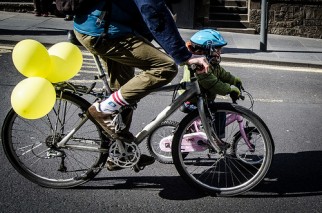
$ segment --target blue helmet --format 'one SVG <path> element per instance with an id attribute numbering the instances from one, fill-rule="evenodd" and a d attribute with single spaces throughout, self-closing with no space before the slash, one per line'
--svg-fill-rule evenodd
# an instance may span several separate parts
<path id="1" fill-rule="evenodd" d="M 224 39 L 222 35 L 217 31 L 212 29 L 203 29 L 205 30 L 201 30 L 194 34 L 190 39 L 191 43 L 195 45 L 199 48 L 202 48 L 207 49 L 210 47 L 214 48 L 219 47 L 221 47 L 227 45 L 227 43 Z"/>

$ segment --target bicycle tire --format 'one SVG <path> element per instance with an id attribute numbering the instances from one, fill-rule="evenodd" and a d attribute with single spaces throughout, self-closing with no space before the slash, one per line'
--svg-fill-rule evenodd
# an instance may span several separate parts
<path id="1" fill-rule="evenodd" d="M 241 115 L 247 127 L 255 127 L 261 136 L 261 141 L 257 141 L 262 143 L 265 148 L 263 159 L 260 163 L 255 165 L 244 162 L 237 158 L 234 152 L 237 151 L 232 148 L 233 142 L 238 134 L 239 128 L 237 121 L 225 127 L 225 135 L 222 140 L 230 144 L 230 148 L 223 152 L 219 153 L 209 147 L 203 151 L 195 152 L 191 152 L 184 158 L 182 158 L 182 139 L 187 129 L 195 120 L 200 119 L 199 112 L 195 111 L 190 113 L 180 122 L 177 130 L 173 138 L 172 149 L 173 160 L 176 168 L 181 177 L 189 184 L 206 193 L 216 196 L 234 196 L 248 191 L 260 183 L 265 176 L 269 169 L 271 164 L 274 152 L 274 143 L 268 128 L 260 117 L 250 110 L 236 104 L 224 103 L 214 103 L 209 108 L 212 114 L 218 112 L 233 113 Z M 208 119 L 212 118 L 209 113 Z"/>
<path id="2" fill-rule="evenodd" d="M 55 138 L 59 138 L 72 129 L 81 118 L 90 105 L 86 100 L 76 95 L 69 93 L 62 93 L 61 98 L 57 96 L 55 105 L 51 111 L 45 116 L 39 119 L 31 120 L 25 119 L 17 115 L 13 109 L 10 110 L 5 119 L 2 129 L 2 142 L 5 154 L 12 165 L 20 174 L 29 180 L 43 187 L 56 188 L 69 188 L 77 186 L 90 180 L 96 176 L 104 165 L 107 158 L 106 154 L 98 152 L 90 152 L 82 150 L 56 148 L 53 142 Z M 96 147 L 102 147 L 102 135 L 99 128 L 89 120 L 73 135 L 69 142 L 75 145 L 91 144 Z M 60 119 L 57 125 L 59 132 L 54 130 L 55 122 L 58 117 Z M 60 111 L 57 110 L 62 107 Z"/>
<path id="3" fill-rule="evenodd" d="M 147 148 L 151 156 L 152 156 L 159 162 L 165 164 L 170 164 L 174 161 L 172 160 L 171 145 L 172 137 L 174 133 L 179 123 L 175 121 L 169 120 L 165 120 L 167 121 L 164 121 L 148 136 L 147 141 Z M 162 150 L 160 146 L 160 143 L 162 139 L 166 139 L 169 152 Z"/>

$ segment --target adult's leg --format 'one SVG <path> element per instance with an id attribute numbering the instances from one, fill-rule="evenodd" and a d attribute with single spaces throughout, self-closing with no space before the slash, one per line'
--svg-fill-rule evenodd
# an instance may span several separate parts
<path id="1" fill-rule="evenodd" d="M 155 47 L 147 40 L 138 36 L 130 35 L 125 37 L 116 39 L 109 39 L 103 40 L 101 44 L 93 51 L 97 52 L 102 58 L 106 57 L 111 60 L 129 67 L 135 67 L 144 71 L 131 78 L 128 82 L 121 86 L 121 93 L 124 99 L 129 103 L 135 103 L 153 91 L 153 89 L 163 86 L 172 81 L 172 79 L 176 76 L 178 69 L 173 59 L 163 52 Z M 118 70 L 112 70 L 113 74 Z"/>
<path id="2" fill-rule="evenodd" d="M 117 90 L 131 79 L 134 77 L 134 73 L 135 71 L 134 67 L 126 66 L 128 65 L 121 64 L 106 57 L 101 57 L 103 62 L 103 65 L 106 70 L 109 77 L 110 81 L 109 83 L 112 90 L 115 91 Z"/>
<path id="3" fill-rule="evenodd" d="M 102 60 L 104 68 L 105 68 L 109 77 L 109 85 L 113 92 L 117 90 L 131 79 L 134 77 L 134 67 L 131 67 L 117 62 L 109 59 L 108 57 L 100 56 Z M 93 42 L 96 42 L 96 38 L 89 36 L 82 35 L 76 32 L 75 33 L 75 34 L 77 38 L 81 43 L 84 46 L 91 52 L 94 54 L 99 54 L 91 47 L 93 46 Z M 122 115 L 123 121 L 126 126 L 125 130 L 128 132 L 132 121 L 133 111 L 131 108 L 129 108 L 122 111 Z"/>
<path id="4" fill-rule="evenodd" d="M 130 35 L 115 39 L 104 39 L 94 50 L 93 46 L 96 42 L 96 38 L 80 34 L 75 32 L 76 36 L 85 47 L 91 52 L 103 58 L 107 58 L 112 61 L 116 62 L 125 66 L 138 68 L 144 70 L 131 79 L 121 87 L 121 93 L 124 99 L 129 103 L 135 103 L 147 95 L 155 89 L 168 83 L 176 76 L 178 69 L 173 59 L 163 52 L 152 45 L 150 42 L 143 38 L 138 36 Z M 117 70 L 112 70 L 113 74 L 117 72 Z"/>

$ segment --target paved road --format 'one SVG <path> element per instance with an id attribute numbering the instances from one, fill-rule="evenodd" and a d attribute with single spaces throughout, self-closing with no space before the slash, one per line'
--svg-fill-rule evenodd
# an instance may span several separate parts
<path id="1" fill-rule="evenodd" d="M 224 67 L 242 78 L 247 89 L 251 91 L 256 101 L 255 110 L 264 120 L 271 130 L 276 144 L 276 153 L 270 173 L 260 185 L 244 195 L 230 198 L 221 198 L 202 196 L 183 182 L 172 165 L 165 165 L 157 163 L 139 173 L 128 170 L 113 172 L 102 171 L 100 175 L 92 181 L 75 189 L 57 190 L 43 188 L 31 183 L 17 174 L 4 156 L 3 150 L 0 148 L 0 160 L 1 164 L 0 177 L 0 212 L 86 212 L 90 211 L 103 212 L 127 212 L 131 211 L 140 212 L 260 212 L 321 212 L 322 194 L 322 169 L 322 144 L 320 140 L 322 136 L 321 122 L 322 118 L 322 83 L 322 75 L 319 69 L 302 69 L 269 67 L 259 68 L 253 65 L 223 63 Z M 0 89 L 3 97 L 0 103 L 0 122 L 2 126 L 4 117 L 10 106 L 10 93 L 13 88 L 23 77 L 13 69 L 10 50 L 0 48 Z M 171 101 L 171 94 L 165 93 L 158 95 L 150 95 L 141 101 L 135 113 L 136 124 L 132 126 L 132 131 L 136 132 L 142 128 L 147 121 L 151 120 L 156 112 Z M 73 79 L 79 81 L 92 74 L 92 62 L 89 55 L 85 54 L 86 62 L 79 76 Z M 178 119 L 183 115 L 178 113 L 172 119 Z M 144 144 L 140 148 L 146 153 Z"/>

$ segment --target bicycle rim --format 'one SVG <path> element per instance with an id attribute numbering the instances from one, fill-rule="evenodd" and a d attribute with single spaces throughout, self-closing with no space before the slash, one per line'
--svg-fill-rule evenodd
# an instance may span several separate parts
<path id="1" fill-rule="evenodd" d="M 106 157 L 102 154 L 98 152 L 93 152 L 74 149 L 69 149 L 57 148 L 55 145 L 60 139 L 75 127 L 89 106 L 88 102 L 78 96 L 64 93 L 61 98 L 57 97 L 55 105 L 52 111 L 45 116 L 39 119 L 31 120 L 25 119 L 19 116 L 11 109 L 5 120 L 2 131 L 2 140 L 6 156 L 17 171 L 31 181 L 45 187 L 56 188 L 70 188 L 81 184 L 91 179 L 100 171 Z M 67 144 L 89 146 L 100 148 L 102 139 L 99 129 L 93 123 L 88 120 L 74 135 Z"/>
<path id="2" fill-rule="evenodd" d="M 241 141 L 238 146 L 235 143 L 240 140 L 240 128 L 237 121 L 236 121 L 225 127 L 225 131 L 216 129 L 217 134 L 221 136 L 222 141 L 230 144 L 230 148 L 220 153 L 217 152 L 203 143 L 199 146 L 204 146 L 203 149 L 195 149 L 200 151 L 191 152 L 184 158 L 182 158 L 182 150 L 185 150 L 183 142 L 183 138 L 189 128 L 191 128 L 192 123 L 200 118 L 197 111 L 188 114 L 180 123 L 178 129 L 174 135 L 172 152 L 175 166 L 182 178 L 190 184 L 210 194 L 220 196 L 231 196 L 243 193 L 253 188 L 264 178 L 270 167 L 273 155 L 274 149 L 273 141 L 270 133 L 267 127 L 261 119 L 256 114 L 249 110 L 240 106 L 227 103 L 218 103 L 211 107 L 211 115 L 220 112 L 227 115 L 233 113 L 239 115 L 243 118 L 243 122 L 246 127 L 252 129 L 256 129 L 256 140 L 253 148 L 257 148 L 261 149 L 260 154 L 260 159 L 254 163 L 240 159 L 243 149 L 239 149 Z M 204 131 L 201 126 L 199 131 Z M 249 150 L 244 149 L 245 153 Z M 239 136 L 239 140 L 235 139 Z"/>

